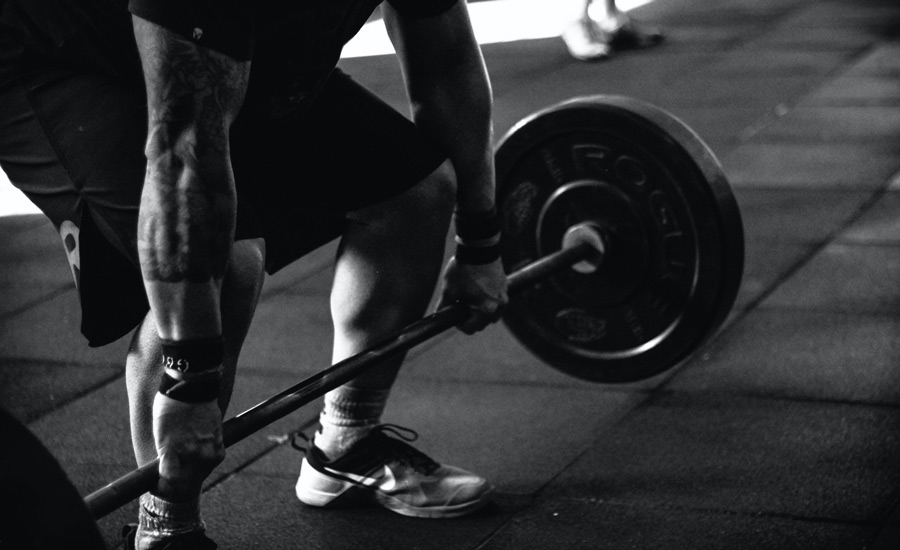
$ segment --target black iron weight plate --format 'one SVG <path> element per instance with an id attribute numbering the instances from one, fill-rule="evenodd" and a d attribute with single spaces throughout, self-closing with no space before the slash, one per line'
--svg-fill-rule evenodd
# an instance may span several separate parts
<path id="1" fill-rule="evenodd" d="M 720 163 L 701 138 L 673 115 L 645 102 L 621 96 L 594 96 L 571 99 L 538 112 L 516 125 L 499 141 L 496 151 L 498 201 L 503 222 L 503 262 L 508 273 L 560 248 L 566 228 L 581 221 L 595 224 L 608 247 L 600 268 L 591 274 L 568 269 L 517 294 L 504 313 L 504 322 L 522 344 L 555 368 L 577 378 L 604 383 L 624 383 L 646 379 L 679 365 L 720 328 L 735 300 L 743 273 L 744 243 L 741 215 Z"/>

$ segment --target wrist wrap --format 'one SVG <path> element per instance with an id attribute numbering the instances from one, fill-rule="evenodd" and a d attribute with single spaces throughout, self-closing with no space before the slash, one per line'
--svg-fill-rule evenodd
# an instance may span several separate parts
<path id="1" fill-rule="evenodd" d="M 501 228 L 500 219 L 496 207 L 487 211 L 478 213 L 462 213 L 457 211 L 454 216 L 457 234 L 456 239 L 457 246 L 455 256 L 458 263 L 471 265 L 482 265 L 491 263 L 499 259 L 501 254 L 500 244 Z"/>
<path id="2" fill-rule="evenodd" d="M 499 215 L 496 206 L 487 211 L 475 213 L 464 213 L 457 211 L 454 215 L 457 236 L 464 241 L 476 241 L 494 238 L 500 234 L 501 228 Z"/>
<path id="3" fill-rule="evenodd" d="M 220 390 L 223 369 L 222 364 L 224 352 L 224 339 L 220 336 L 212 338 L 176 341 L 162 340 L 162 365 L 165 370 L 159 388 L 159 392 L 175 400 L 191 403 L 208 402 L 217 398 Z"/>

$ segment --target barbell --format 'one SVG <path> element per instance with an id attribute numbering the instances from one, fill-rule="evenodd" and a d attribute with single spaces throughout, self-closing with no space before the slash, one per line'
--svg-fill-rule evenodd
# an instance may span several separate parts
<path id="1" fill-rule="evenodd" d="M 508 275 L 510 301 L 502 320 L 522 344 L 554 368 L 581 379 L 602 383 L 627 383 L 654 377 L 684 362 L 721 327 L 736 298 L 743 271 L 743 230 L 739 209 L 718 160 L 706 144 L 683 122 L 660 108 L 632 98 L 606 95 L 575 98 L 546 108 L 520 121 L 499 141 L 496 149 L 497 201 L 502 223 L 501 255 Z M 444 307 L 361 353 L 344 360 L 226 421 L 223 426 L 224 445 L 230 446 L 381 363 L 457 325 L 469 315 L 466 306 L 457 304 Z M 84 501 L 95 518 L 100 518 L 152 489 L 158 480 L 158 460 L 129 473 L 87 496 Z"/>
<path id="2" fill-rule="evenodd" d="M 735 300 L 743 274 L 744 240 L 740 211 L 719 161 L 700 137 L 674 115 L 646 102 L 622 96 L 596 96 L 571 99 L 533 114 L 511 129 L 501 140 L 496 151 L 498 198 L 503 219 L 503 259 L 508 272 L 558 248 L 570 227 L 586 221 L 600 233 L 605 250 L 602 268 L 590 273 L 570 269 L 523 291 L 507 308 L 503 321 L 522 343 L 552 366 L 575 377 L 597 382 L 631 382 L 651 377 L 682 362 L 722 325 Z"/>

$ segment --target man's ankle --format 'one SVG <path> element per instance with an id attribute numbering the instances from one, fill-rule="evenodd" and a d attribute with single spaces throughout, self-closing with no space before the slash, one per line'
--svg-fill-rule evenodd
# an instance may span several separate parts
<path id="1" fill-rule="evenodd" d="M 147 493 L 141 496 L 138 524 L 135 540 L 135 550 L 148 550 L 173 537 L 198 531 L 203 532 L 205 528 L 200 516 L 199 497 L 185 502 L 171 502 L 154 495 Z"/>

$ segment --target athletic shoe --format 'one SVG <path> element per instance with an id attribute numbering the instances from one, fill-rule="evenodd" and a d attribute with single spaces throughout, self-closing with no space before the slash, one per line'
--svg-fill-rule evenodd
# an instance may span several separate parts
<path id="1" fill-rule="evenodd" d="M 595 61 L 605 59 L 611 56 L 613 49 L 623 49 L 646 48 L 659 44 L 663 39 L 663 34 L 659 28 L 634 21 L 627 17 L 600 21 L 592 20 L 588 18 L 582 18 L 574 22 L 562 32 L 562 37 L 570 54 L 576 59 L 583 61 Z"/>
<path id="2" fill-rule="evenodd" d="M 417 434 L 411 430 L 392 425 L 379 425 L 367 436 L 355 444 L 344 456 L 330 462 L 313 443 L 306 450 L 296 488 L 297 497 L 307 505 L 321 507 L 336 507 L 373 502 L 402 515 L 429 518 L 453 518 L 472 513 L 487 504 L 494 487 L 484 478 L 456 467 L 439 464 L 407 443 L 417 439 Z"/>
<path id="3" fill-rule="evenodd" d="M 604 29 L 600 31 L 606 35 L 605 41 L 613 47 L 617 49 L 627 49 L 631 48 L 636 49 L 652 47 L 662 42 L 664 37 L 662 31 L 657 27 L 637 22 L 627 17 L 624 22 L 613 29 L 609 30 Z"/>
<path id="4" fill-rule="evenodd" d="M 608 58 L 612 52 L 612 47 L 604 40 L 604 36 L 595 22 L 586 18 L 581 18 L 565 28 L 562 34 L 562 38 L 571 56 L 578 60 L 585 61 L 596 61 Z"/>
<path id="5" fill-rule="evenodd" d="M 201 531 L 196 531 L 191 533 L 174 537 L 158 545 L 154 546 L 151 550 L 216 550 L 217 545 Z M 135 524 L 129 524 L 124 526 L 123 531 L 124 546 L 125 550 L 135 550 L 135 540 L 138 526 Z"/>

